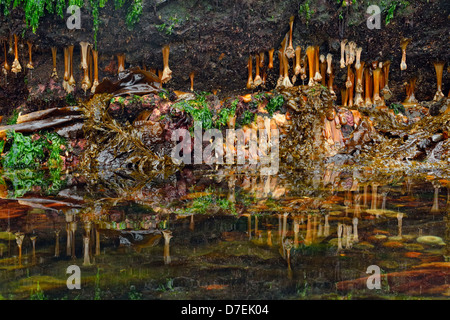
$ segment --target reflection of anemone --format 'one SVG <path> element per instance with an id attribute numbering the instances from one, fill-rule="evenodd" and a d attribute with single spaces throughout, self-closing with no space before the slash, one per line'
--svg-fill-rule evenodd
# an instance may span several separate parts
<path id="1" fill-rule="evenodd" d="M 16 233 L 15 234 L 16 242 L 19 249 L 19 263 L 21 263 L 22 253 L 22 246 L 25 235 L 23 233 L 19 232 L 18 232 Z"/>
<path id="2" fill-rule="evenodd" d="M 433 204 L 430 212 L 433 213 L 439 213 L 439 187 L 434 186 L 434 193 Z"/>
<path id="3" fill-rule="evenodd" d="M 407 82 L 405 87 L 406 91 L 406 98 L 402 104 L 405 106 L 409 106 L 416 105 L 418 101 L 417 100 L 414 94 L 416 82 L 417 78 L 415 77 L 411 79 L 410 80 L 408 84 Z"/>
<path id="4" fill-rule="evenodd" d="M 55 246 L 55 252 L 54 256 L 57 257 L 59 257 L 60 248 L 59 247 L 59 238 L 60 230 L 55 230 L 55 239 L 56 237 Z"/>
<path id="5" fill-rule="evenodd" d="M 89 247 L 90 241 L 90 237 L 88 236 L 83 236 L 84 252 L 84 257 L 83 264 L 84 266 L 88 266 L 91 265 L 90 256 L 90 245 Z"/>
<path id="6" fill-rule="evenodd" d="M 164 243 L 164 262 L 165 264 L 169 264 L 171 263 L 170 250 L 170 246 L 169 248 L 171 238 L 173 237 L 172 234 L 173 233 L 169 230 L 164 230 L 162 231 L 164 238 L 165 242 Z"/>

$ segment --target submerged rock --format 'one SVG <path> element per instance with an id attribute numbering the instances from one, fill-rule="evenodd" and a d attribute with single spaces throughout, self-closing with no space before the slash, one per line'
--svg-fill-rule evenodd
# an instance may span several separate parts
<path id="1" fill-rule="evenodd" d="M 434 245 L 444 245 L 446 244 L 443 240 L 442 238 L 435 236 L 421 236 L 416 239 L 416 241 L 423 244 Z"/>

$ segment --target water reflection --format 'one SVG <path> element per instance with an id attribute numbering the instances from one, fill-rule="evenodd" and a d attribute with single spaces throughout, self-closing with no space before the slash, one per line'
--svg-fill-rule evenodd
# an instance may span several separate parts
<path id="1" fill-rule="evenodd" d="M 2 199 L 0 205 L 0 294 L 22 299 L 28 298 L 29 292 L 20 289 L 27 273 L 16 274 L 14 270 L 26 270 L 36 282 L 50 275 L 45 292 L 55 298 L 70 295 L 65 286 L 65 269 L 70 263 L 82 266 L 88 275 L 85 285 L 93 287 L 93 268 L 100 267 L 110 283 L 115 298 L 124 294 L 122 283 L 131 283 L 142 290 L 145 298 L 244 298 L 334 298 L 344 296 L 351 292 L 362 297 L 375 295 L 391 298 L 398 294 L 437 297 L 448 297 L 449 226 L 450 191 L 446 173 L 376 172 L 366 169 L 330 168 L 313 174 L 281 175 L 275 177 L 245 175 L 224 170 L 218 173 L 184 170 L 168 177 L 160 176 L 145 182 L 130 179 L 125 175 L 105 174 L 106 179 L 99 178 L 95 185 L 86 184 L 78 177 L 56 196 L 46 196 L 37 192 L 25 194 L 22 198 Z M 367 266 L 377 264 L 392 281 L 383 291 L 373 292 L 358 283 L 364 279 Z M 415 289 L 418 282 L 430 281 L 429 267 L 439 271 L 444 276 L 419 293 Z M 167 278 L 174 278 L 182 290 L 171 296 L 158 289 Z M 415 270 L 422 270 L 424 276 L 417 281 Z M 267 286 L 280 289 L 276 291 L 267 290 Z M 40 269 L 29 269 L 34 265 L 40 265 Z M 140 277 L 131 271 L 138 269 Z M 14 239 L 17 249 L 10 244 Z"/>

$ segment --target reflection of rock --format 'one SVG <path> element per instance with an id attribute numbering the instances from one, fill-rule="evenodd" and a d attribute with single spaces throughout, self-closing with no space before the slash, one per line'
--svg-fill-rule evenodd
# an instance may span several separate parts
<path id="1" fill-rule="evenodd" d="M 383 243 L 383 246 L 389 248 L 402 248 L 403 246 L 404 245 L 400 242 L 396 241 L 388 241 Z"/>
<path id="2" fill-rule="evenodd" d="M 409 244 L 405 244 L 405 249 L 409 250 L 410 251 L 420 251 L 424 250 L 424 247 L 422 245 L 414 243 L 407 243 Z"/>
<path id="3" fill-rule="evenodd" d="M 161 232 L 157 230 L 144 230 L 142 231 L 122 231 L 120 234 L 121 239 L 121 243 L 125 244 L 132 245 L 137 252 L 141 252 L 142 249 L 153 247 L 157 245 L 162 237 Z"/>
<path id="4" fill-rule="evenodd" d="M 361 242 L 354 245 L 354 248 L 362 250 L 371 249 L 373 249 L 375 246 L 369 243 L 364 241 L 365 242 Z"/>
<path id="5" fill-rule="evenodd" d="M 403 293 L 413 295 L 434 295 L 438 294 L 446 296 L 450 296 L 450 286 L 449 282 L 450 278 L 450 262 L 437 262 L 435 263 L 428 263 L 413 267 L 413 270 L 409 270 L 400 272 L 393 272 L 385 275 L 381 275 L 382 280 L 386 278 L 391 293 Z M 358 290 L 363 290 L 367 288 L 367 281 L 368 277 L 343 281 L 337 283 L 337 289 L 341 291 Z M 385 289 L 383 285 L 381 289 Z"/>
<path id="6" fill-rule="evenodd" d="M 423 244 L 434 245 L 445 245 L 445 243 L 442 238 L 435 236 L 421 236 L 416 239 L 416 241 Z"/>

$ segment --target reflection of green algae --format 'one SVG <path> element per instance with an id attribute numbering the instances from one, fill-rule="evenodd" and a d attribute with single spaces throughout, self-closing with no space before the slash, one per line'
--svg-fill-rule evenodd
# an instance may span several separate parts
<path id="1" fill-rule="evenodd" d="M 422 245 L 414 243 L 410 243 L 405 245 L 405 249 L 406 249 L 410 251 L 420 251 L 424 250 L 424 247 Z"/>
<path id="2" fill-rule="evenodd" d="M 423 244 L 434 245 L 445 245 L 445 243 L 442 238 L 435 236 L 421 236 L 416 239 L 416 241 Z"/>
<path id="3" fill-rule="evenodd" d="M 265 260 L 275 258 L 279 258 L 279 255 L 276 250 L 271 250 L 271 248 L 267 248 L 259 247 L 252 243 L 248 241 L 229 241 L 225 242 L 222 242 L 213 248 L 197 248 L 196 253 L 192 256 L 201 257 L 207 255 L 213 254 L 217 253 L 224 257 L 227 256 L 237 256 L 235 257 L 251 255 L 253 257 Z"/>
<path id="4" fill-rule="evenodd" d="M 372 249 L 376 246 L 373 245 L 368 242 L 361 242 L 356 244 L 355 243 L 354 248 L 359 249 L 365 250 L 366 249 Z"/>
<path id="5" fill-rule="evenodd" d="M 14 234 L 10 232 L 2 231 L 4 232 L 0 232 L 0 240 L 14 240 L 15 238 Z"/>
<path id="6" fill-rule="evenodd" d="M 20 279 L 12 286 L 15 287 L 14 293 L 19 295 L 28 294 L 31 292 L 36 291 L 37 283 L 39 283 L 39 286 L 42 291 L 46 291 L 56 289 L 66 288 L 66 280 L 59 279 L 51 276 L 45 275 L 37 275 L 29 277 Z"/>
<path id="7" fill-rule="evenodd" d="M 396 218 L 399 213 L 400 212 L 390 210 L 382 209 L 368 209 L 367 208 L 366 213 L 373 215 L 379 215 L 391 218 Z M 403 212 L 403 218 L 407 217 L 406 216 Z"/>
<path id="8" fill-rule="evenodd" d="M 396 269 L 400 266 L 399 265 L 396 261 L 390 260 L 386 260 L 388 261 L 382 261 L 379 263 L 380 267 L 387 269 Z"/>
<path id="9" fill-rule="evenodd" d="M 330 239 L 328 243 L 330 244 L 328 245 L 334 246 L 338 246 L 338 238 L 334 238 Z"/>

